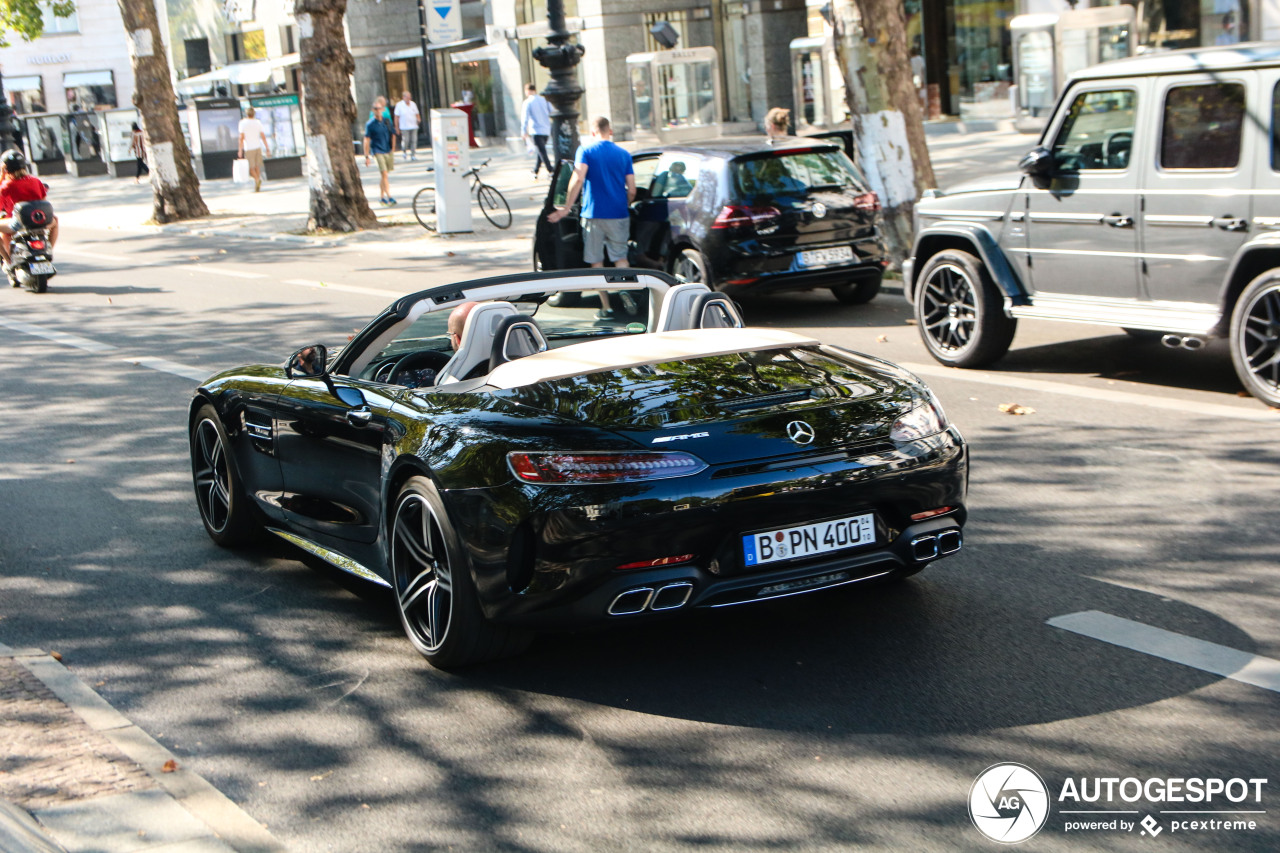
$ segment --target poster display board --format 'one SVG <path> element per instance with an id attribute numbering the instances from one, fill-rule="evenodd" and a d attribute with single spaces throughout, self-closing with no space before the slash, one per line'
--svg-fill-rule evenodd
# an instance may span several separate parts
<path id="1" fill-rule="evenodd" d="M 67 152 L 65 127 L 62 116 L 53 114 L 27 116 L 21 120 L 27 147 L 27 156 L 37 175 L 66 174 L 65 152 Z"/>
<path id="2" fill-rule="evenodd" d="M 133 124 L 139 121 L 138 110 L 131 108 L 99 112 L 104 158 L 107 162 L 108 172 L 115 177 L 136 177 L 135 157 L 132 144 L 132 132 Z"/>
<path id="3" fill-rule="evenodd" d="M 239 124 L 241 116 L 240 101 L 232 98 L 196 98 L 188 112 L 188 122 L 191 127 L 191 136 L 197 147 L 198 153 L 193 152 L 198 175 L 203 179 L 230 178 L 239 146 Z"/>
<path id="4" fill-rule="evenodd" d="M 269 147 L 268 160 L 289 157 L 300 157 L 304 152 L 302 118 L 299 96 L 294 94 L 265 97 L 249 98 L 249 105 L 255 109 L 255 117 L 261 122 L 268 139 Z"/>

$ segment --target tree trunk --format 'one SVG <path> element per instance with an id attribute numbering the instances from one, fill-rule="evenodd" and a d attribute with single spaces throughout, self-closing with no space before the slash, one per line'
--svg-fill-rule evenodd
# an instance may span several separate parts
<path id="1" fill-rule="evenodd" d="M 191 163 L 191 155 L 180 126 L 170 72 L 153 0 L 118 0 L 128 40 L 135 85 L 134 102 L 140 113 L 145 145 L 151 169 L 151 182 L 153 190 L 153 219 L 160 223 L 209 215 L 208 210 L 200 195 L 199 182 Z"/>
<path id="2" fill-rule="evenodd" d="M 922 191 L 936 185 L 923 128 L 924 111 L 912 79 L 901 0 L 833 0 L 832 7 L 836 51 L 844 75 L 858 161 L 883 203 L 883 222 L 891 253 L 898 264 L 910 254 L 913 236 L 913 209 Z M 874 27 L 863 24 L 873 20 Z"/>
<path id="3" fill-rule="evenodd" d="M 309 230 L 325 229 L 346 232 L 377 226 L 376 217 L 367 202 L 355 161 L 351 132 L 356 118 L 356 108 L 350 93 L 354 62 L 346 43 L 343 22 L 348 0 L 295 0 L 295 18 L 300 38 L 300 64 L 304 94 L 310 199 Z"/>

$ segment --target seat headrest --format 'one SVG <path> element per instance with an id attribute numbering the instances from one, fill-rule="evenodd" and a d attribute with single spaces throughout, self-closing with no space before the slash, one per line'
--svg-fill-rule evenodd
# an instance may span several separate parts
<path id="1" fill-rule="evenodd" d="M 664 294 L 657 326 L 655 331 L 659 332 L 678 331 L 695 328 L 689 324 L 690 313 L 694 299 L 701 294 L 711 294 L 710 290 L 704 283 L 692 282 L 678 285 L 670 289 Z"/>
<path id="2" fill-rule="evenodd" d="M 549 345 L 545 336 L 533 318 L 527 315 L 518 314 L 503 318 L 496 329 L 492 344 L 488 367 L 491 371 L 501 364 L 547 350 Z"/>
<path id="3" fill-rule="evenodd" d="M 467 318 L 456 353 L 440 372 L 437 381 L 437 385 L 469 379 L 476 370 L 487 367 L 494 337 L 502 320 L 519 313 L 513 304 L 503 301 L 479 303 L 471 311 Z"/>
<path id="4" fill-rule="evenodd" d="M 693 329 L 722 328 L 741 328 L 745 325 L 734 303 L 726 296 L 719 293 L 707 292 L 698 295 L 693 300 L 688 318 L 688 328 Z"/>

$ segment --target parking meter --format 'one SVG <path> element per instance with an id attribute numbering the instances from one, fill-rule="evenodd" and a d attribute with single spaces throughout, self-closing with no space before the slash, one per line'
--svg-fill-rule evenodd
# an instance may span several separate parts
<path id="1" fill-rule="evenodd" d="M 458 109 L 437 108 L 430 111 L 431 133 L 435 180 L 437 229 L 439 233 L 472 232 L 472 221 L 469 186 L 464 175 L 470 169 L 468 123 L 466 113 Z"/>

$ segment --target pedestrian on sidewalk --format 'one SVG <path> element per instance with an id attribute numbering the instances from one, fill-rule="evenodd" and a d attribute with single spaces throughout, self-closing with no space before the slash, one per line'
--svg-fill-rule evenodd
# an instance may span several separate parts
<path id="1" fill-rule="evenodd" d="M 401 139 L 401 147 L 405 160 L 416 160 L 417 137 L 420 126 L 420 112 L 416 103 L 412 101 L 410 92 L 406 89 L 402 94 L 402 100 L 396 104 L 394 112 L 396 126 L 399 131 Z"/>
<path id="2" fill-rule="evenodd" d="M 145 174 L 149 174 L 149 167 L 147 167 L 144 135 L 138 123 L 132 123 L 131 150 L 136 159 L 136 166 L 135 185 L 140 183 L 140 178 Z"/>
<path id="3" fill-rule="evenodd" d="M 580 215 L 584 239 L 584 260 L 593 268 L 603 268 L 606 248 L 615 268 L 630 267 L 627 254 L 630 228 L 630 204 L 635 198 L 636 184 L 631 154 L 613 142 L 611 123 L 607 117 L 599 116 L 592 120 L 592 141 L 579 147 L 575 156 L 575 166 L 564 204 L 548 216 L 548 222 L 555 223 L 567 216 L 581 191 L 584 199 Z M 607 293 L 600 291 L 601 307 L 599 319 L 611 319 L 613 314 Z"/>
<path id="4" fill-rule="evenodd" d="M 523 137 L 527 145 L 531 141 L 537 155 L 537 160 L 532 171 L 534 178 L 538 177 L 540 168 L 545 164 L 548 174 L 552 174 L 552 165 L 547 154 L 546 146 L 550 133 L 550 107 L 545 97 L 538 93 L 535 84 L 529 82 L 525 88 L 527 96 L 521 107 L 521 125 Z"/>
<path id="5" fill-rule="evenodd" d="M 776 107 L 767 111 L 765 119 L 765 132 L 771 144 L 775 144 L 787 140 L 790 135 L 789 131 L 791 116 L 790 109 Z"/>
<path id="6" fill-rule="evenodd" d="M 263 126 L 260 121 L 255 118 L 256 111 L 253 107 L 249 107 L 246 112 L 246 116 L 239 122 L 239 157 L 248 160 L 250 174 L 254 178 L 255 192 L 260 190 L 264 153 L 267 149 L 267 140 Z"/>
<path id="7" fill-rule="evenodd" d="M 377 163 L 380 174 L 380 202 L 385 205 L 395 205 L 396 201 L 391 195 L 389 184 L 389 173 L 394 169 L 394 139 L 389 121 L 384 118 L 387 114 L 385 97 L 379 96 L 374 103 L 371 117 L 365 127 L 363 145 L 366 168 L 370 165 L 371 154 Z"/>

